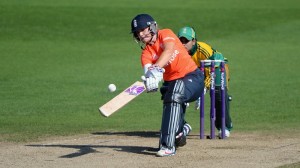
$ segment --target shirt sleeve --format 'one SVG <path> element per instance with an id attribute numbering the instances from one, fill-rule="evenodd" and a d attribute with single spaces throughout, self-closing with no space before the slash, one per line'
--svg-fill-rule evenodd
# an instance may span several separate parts
<path id="1" fill-rule="evenodd" d="M 159 34 L 162 35 L 158 38 L 161 38 L 163 42 L 163 43 L 168 42 L 175 42 L 176 36 L 173 32 L 173 31 L 169 29 L 166 29 Z"/>

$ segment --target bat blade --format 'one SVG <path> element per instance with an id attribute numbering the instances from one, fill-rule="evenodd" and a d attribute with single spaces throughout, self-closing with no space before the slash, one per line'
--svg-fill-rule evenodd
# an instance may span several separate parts
<path id="1" fill-rule="evenodd" d="M 127 104 L 139 95 L 145 91 L 145 87 L 143 82 L 137 81 L 136 82 L 126 89 L 109 101 L 100 107 L 99 108 L 100 113 L 104 116 L 107 117 L 108 117 Z"/>

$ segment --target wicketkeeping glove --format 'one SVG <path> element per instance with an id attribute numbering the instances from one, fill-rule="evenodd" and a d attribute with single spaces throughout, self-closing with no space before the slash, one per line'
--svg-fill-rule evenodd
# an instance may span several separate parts
<path id="1" fill-rule="evenodd" d="M 142 80 L 144 80 L 147 92 L 155 92 L 157 91 L 159 86 L 159 82 L 162 81 L 163 77 L 163 75 L 164 69 L 159 67 L 160 66 L 153 65 L 148 68 L 148 70 L 145 75 L 145 79 Z"/>

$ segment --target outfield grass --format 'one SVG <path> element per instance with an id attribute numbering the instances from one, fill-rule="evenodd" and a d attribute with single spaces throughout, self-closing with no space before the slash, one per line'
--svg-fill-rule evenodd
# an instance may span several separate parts
<path id="1" fill-rule="evenodd" d="M 170 0 L 160 1 L 134 0 L 126 1 L 118 0 L 105 2 L 93 0 L 83 1 L 75 0 L 71 2 L 62 0 L 50 1 L 28 0 L 24 1 L 10 0 L 1 0 L 0 5 L 0 95 L 0 141 L 27 141 L 50 136 L 69 135 L 105 131 L 124 131 L 159 130 L 161 119 L 161 104 L 159 94 L 144 94 L 109 118 L 101 117 L 98 112 L 98 107 L 113 97 L 140 77 L 142 72 L 139 59 L 140 49 L 129 34 L 131 20 L 137 13 L 149 13 L 156 19 L 161 28 L 171 28 L 176 32 L 185 25 L 191 25 L 197 30 L 199 39 L 211 44 L 229 58 L 231 72 L 230 93 L 233 97 L 231 108 L 232 117 L 234 124 L 234 131 L 299 132 L 300 106 L 300 92 L 298 87 L 300 83 L 298 64 L 300 60 L 299 53 L 300 2 L 293 0 L 282 1 L 278 0 L 268 1 L 239 1 L 235 0 L 221 1 L 200 1 L 186 2 Z M 196 133 L 199 128 L 199 113 L 189 107 L 186 118 L 193 126 Z M 115 83 L 118 88 L 117 92 L 110 94 L 107 90 L 108 83 Z"/>

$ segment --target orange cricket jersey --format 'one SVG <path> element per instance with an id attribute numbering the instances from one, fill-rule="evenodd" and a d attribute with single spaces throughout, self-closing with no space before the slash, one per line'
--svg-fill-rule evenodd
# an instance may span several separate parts
<path id="1" fill-rule="evenodd" d="M 191 57 L 186 50 L 178 38 L 173 32 L 172 30 L 168 29 L 163 29 L 158 31 L 158 33 L 156 41 L 153 45 L 147 45 L 143 51 L 141 55 L 141 62 L 143 67 L 147 64 L 155 64 L 156 62 L 159 58 L 164 49 L 164 43 L 167 42 L 173 42 L 175 43 L 174 52 L 171 58 L 168 63 L 164 68 L 165 68 L 164 79 L 165 81 L 169 81 L 181 78 L 185 76 L 187 74 L 197 69 L 197 65 L 196 64 L 191 58 Z"/>

